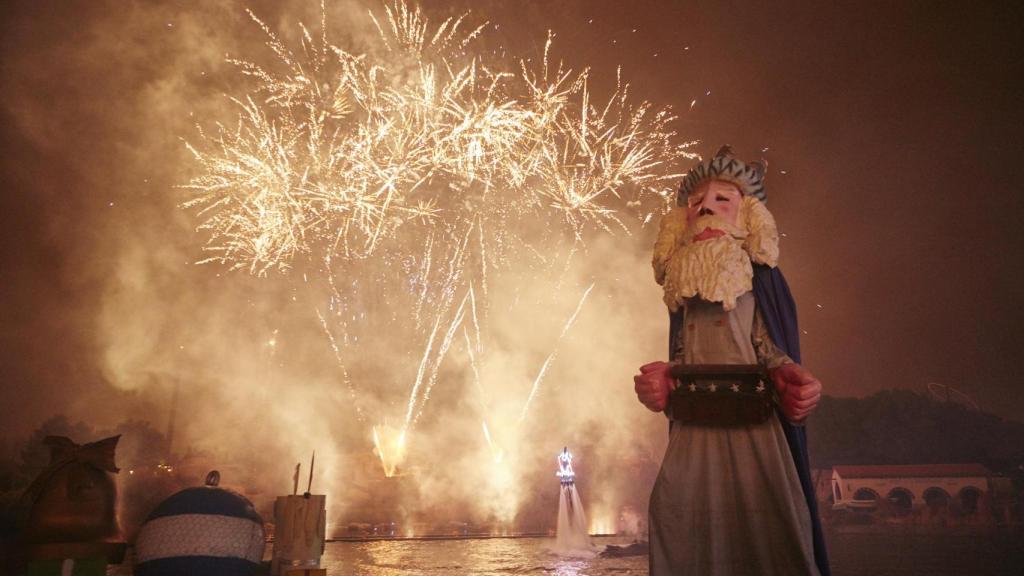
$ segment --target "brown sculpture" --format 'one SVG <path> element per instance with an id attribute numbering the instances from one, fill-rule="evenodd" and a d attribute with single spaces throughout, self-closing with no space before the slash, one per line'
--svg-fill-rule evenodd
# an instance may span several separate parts
<path id="1" fill-rule="evenodd" d="M 116 514 L 117 489 L 113 474 L 119 472 L 114 462 L 115 449 L 120 435 L 79 446 L 66 437 L 48 436 L 43 441 L 51 450 L 51 461 L 47 468 L 34 480 L 21 499 L 19 521 L 20 543 L 27 560 L 103 559 L 109 564 L 118 564 L 123 561 L 126 545 Z"/>

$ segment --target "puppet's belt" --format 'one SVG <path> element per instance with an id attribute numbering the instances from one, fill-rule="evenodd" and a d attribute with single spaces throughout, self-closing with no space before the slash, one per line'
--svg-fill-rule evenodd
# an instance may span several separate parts
<path id="1" fill-rule="evenodd" d="M 739 426 L 762 423 L 770 417 L 774 409 L 770 382 L 764 369 L 758 365 L 682 365 L 673 367 L 672 374 L 680 384 L 670 397 L 668 414 L 674 421 L 711 426 Z"/>

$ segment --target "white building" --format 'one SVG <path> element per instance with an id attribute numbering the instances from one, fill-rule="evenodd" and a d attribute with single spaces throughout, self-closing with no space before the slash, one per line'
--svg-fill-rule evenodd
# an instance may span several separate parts
<path id="1" fill-rule="evenodd" d="M 898 514 L 908 514 L 915 510 L 927 509 L 935 513 L 951 510 L 968 515 L 977 513 L 980 499 L 991 492 L 990 481 L 993 473 L 981 464 L 929 464 L 925 465 L 886 465 L 834 466 L 832 476 L 832 496 L 834 500 L 834 508 L 870 511 L 875 509 L 886 500 L 890 510 Z"/>

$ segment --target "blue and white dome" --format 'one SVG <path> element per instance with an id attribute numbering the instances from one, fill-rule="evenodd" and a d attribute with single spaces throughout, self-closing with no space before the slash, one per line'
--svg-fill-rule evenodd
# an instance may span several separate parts
<path id="1" fill-rule="evenodd" d="M 238 493 L 217 487 L 219 474 L 212 472 L 207 476 L 207 486 L 185 489 L 164 500 L 148 517 L 142 527 L 135 544 L 135 575 L 140 576 L 246 576 L 256 573 L 260 566 L 265 544 L 263 522 L 250 501 Z"/>

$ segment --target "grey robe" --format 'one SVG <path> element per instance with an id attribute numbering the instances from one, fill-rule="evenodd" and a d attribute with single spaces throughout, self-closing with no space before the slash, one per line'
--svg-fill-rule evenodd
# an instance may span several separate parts
<path id="1" fill-rule="evenodd" d="M 760 424 L 735 427 L 711 427 L 674 422 L 669 443 L 650 501 L 650 576 L 818 575 L 813 555 L 811 520 L 790 451 L 777 415 Z M 752 293 L 741 296 L 735 309 L 726 313 L 720 304 L 694 299 L 687 302 L 676 358 L 691 364 L 762 364 L 771 369 L 790 360 L 773 345 L 757 311 Z"/>

